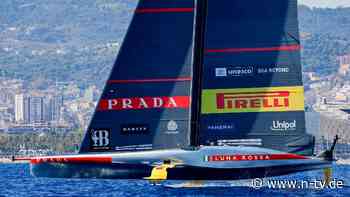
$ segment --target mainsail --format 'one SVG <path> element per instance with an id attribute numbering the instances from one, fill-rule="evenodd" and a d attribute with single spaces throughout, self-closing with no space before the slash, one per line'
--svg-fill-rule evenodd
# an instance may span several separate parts
<path id="1" fill-rule="evenodd" d="M 177 148 L 192 145 L 249 145 L 266 147 L 283 151 L 307 155 L 313 154 L 314 141 L 312 136 L 307 134 L 305 129 L 304 98 L 300 57 L 300 49 L 297 10 L 297 0 L 272 1 L 268 0 L 222 0 L 218 1 L 210 0 L 197 1 L 169 0 L 165 2 L 156 0 L 140 0 L 114 66 L 83 141 L 80 152 L 111 151 L 135 151 Z"/>
<path id="2" fill-rule="evenodd" d="M 81 146 L 80 152 L 111 151 L 138 151 L 156 149 L 177 148 L 189 145 L 190 109 L 191 82 L 193 47 L 194 1 L 172 0 L 163 1 L 147 0 L 141 0 L 136 9 L 134 15 L 112 71 L 107 82 Z"/>
<path id="3" fill-rule="evenodd" d="M 209 0 L 207 10 L 202 88 L 201 132 L 199 134 L 200 144 L 243 145 L 258 145 L 288 152 L 309 155 L 313 154 L 313 138 L 305 132 L 304 102 L 300 55 L 300 49 L 297 13 L 297 0 L 272 1 L 268 0 L 227 0 L 213 1 Z"/>

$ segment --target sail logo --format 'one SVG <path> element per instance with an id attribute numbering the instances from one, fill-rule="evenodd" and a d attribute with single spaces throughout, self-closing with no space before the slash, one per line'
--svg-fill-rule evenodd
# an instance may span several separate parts
<path id="1" fill-rule="evenodd" d="M 235 125 L 233 124 L 212 124 L 207 126 L 208 130 L 215 130 L 220 131 L 227 130 L 232 131 L 230 130 L 235 130 Z"/>
<path id="2" fill-rule="evenodd" d="M 215 113 L 229 113 L 252 112 L 266 112 L 289 111 L 304 111 L 304 104 L 303 87 L 295 86 L 297 87 L 279 87 L 257 88 L 229 89 L 207 90 L 203 90 L 202 97 L 202 113 L 206 114 Z"/>
<path id="3" fill-rule="evenodd" d="M 281 107 L 289 107 L 289 92 L 285 91 L 278 91 L 274 92 L 262 92 L 252 93 L 248 92 L 244 93 L 216 93 L 217 99 L 216 98 L 217 109 L 223 109 L 227 108 L 229 109 L 238 108 L 236 109 L 245 108 L 269 108 L 276 107 L 274 108 Z"/>
<path id="4" fill-rule="evenodd" d="M 273 131 L 291 131 L 296 130 L 296 120 L 290 122 L 286 121 L 279 121 L 274 120 L 273 122 L 272 120 L 272 126 L 269 128 Z"/>
<path id="5" fill-rule="evenodd" d="M 178 129 L 178 124 L 175 122 L 177 121 L 171 120 L 167 123 L 167 129 L 166 133 L 169 134 L 177 134 L 179 132 Z"/>
<path id="6" fill-rule="evenodd" d="M 290 71 L 289 67 L 283 66 L 273 66 L 275 67 L 266 68 L 268 67 L 264 68 L 259 68 L 257 72 L 260 74 L 264 74 L 279 73 L 289 73 Z"/>
<path id="7" fill-rule="evenodd" d="M 133 135 L 144 134 L 148 134 L 150 130 L 149 127 L 149 125 L 145 124 L 123 124 L 119 127 L 121 127 L 121 134 L 124 135 Z"/>
<path id="8" fill-rule="evenodd" d="M 99 104 L 98 109 L 99 110 L 103 111 L 116 110 L 136 110 L 151 109 L 155 109 L 182 108 L 189 108 L 190 98 L 189 96 L 175 96 L 171 97 L 142 97 L 124 98 L 102 99 Z"/>
<path id="9" fill-rule="evenodd" d="M 90 133 L 92 135 L 90 135 L 92 143 L 91 145 L 93 149 L 100 149 L 100 148 L 104 149 L 108 148 L 108 147 L 110 143 L 110 130 L 106 129 L 92 129 Z"/>
<path id="10" fill-rule="evenodd" d="M 218 77 L 226 77 L 227 75 L 227 69 L 225 68 L 216 68 L 215 71 L 215 76 Z"/>
<path id="11" fill-rule="evenodd" d="M 252 66 L 243 66 L 245 67 L 237 66 L 236 67 L 230 66 L 232 67 L 216 68 L 215 71 L 215 76 L 218 77 L 229 77 L 227 76 L 233 77 L 250 76 L 254 75 L 254 70 Z"/>

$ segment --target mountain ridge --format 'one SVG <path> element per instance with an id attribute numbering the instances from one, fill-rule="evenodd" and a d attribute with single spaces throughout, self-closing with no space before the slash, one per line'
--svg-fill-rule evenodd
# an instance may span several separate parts
<path id="1" fill-rule="evenodd" d="M 29 81 L 35 81 L 38 77 L 50 83 L 54 81 L 71 81 L 82 86 L 95 84 L 102 88 L 104 81 L 100 80 L 108 76 L 129 23 L 137 1 L 133 0 L 63 0 L 59 1 L 41 0 L 4 0 L 0 6 L 0 56 L 0 76 L 23 79 Z M 302 33 L 302 39 L 303 53 L 302 60 L 305 72 L 315 72 L 322 77 L 337 72 L 338 65 L 336 57 L 350 52 L 350 41 L 348 34 L 350 30 L 350 8 L 339 8 L 335 9 L 323 8 L 310 8 L 306 6 L 299 6 L 299 13 L 300 29 Z"/>

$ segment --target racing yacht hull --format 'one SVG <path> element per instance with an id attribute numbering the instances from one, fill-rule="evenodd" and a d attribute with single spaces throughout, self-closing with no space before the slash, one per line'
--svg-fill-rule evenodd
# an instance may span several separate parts
<path id="1" fill-rule="evenodd" d="M 32 175 L 39 177 L 72 178 L 94 178 L 117 179 L 143 179 L 150 176 L 153 168 L 162 165 L 163 162 L 168 160 L 173 163 L 173 167 L 167 169 L 167 180 L 229 180 L 246 179 L 266 177 L 283 175 L 303 171 L 321 169 L 331 167 L 332 162 L 317 158 L 313 158 L 277 151 L 270 149 L 251 147 L 221 147 L 209 146 L 194 150 L 185 150 L 181 149 L 124 153 L 96 154 L 82 154 L 62 156 L 44 157 L 31 158 L 31 171 Z"/>

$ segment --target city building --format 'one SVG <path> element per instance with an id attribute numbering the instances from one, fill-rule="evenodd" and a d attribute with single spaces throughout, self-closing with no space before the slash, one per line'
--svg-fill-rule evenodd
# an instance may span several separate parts
<path id="1" fill-rule="evenodd" d="M 27 95 L 21 94 L 16 94 L 14 98 L 15 98 L 14 105 L 14 110 L 15 122 L 23 124 L 24 123 L 29 123 L 30 121 L 30 105 L 29 98 Z"/>
<path id="2" fill-rule="evenodd" d="M 24 122 L 24 95 L 22 94 L 16 94 L 15 97 L 15 120 L 17 123 Z"/>
<path id="3" fill-rule="evenodd" d="M 87 102 L 88 101 L 92 102 L 97 100 L 98 98 L 98 92 L 97 87 L 93 85 L 94 86 L 90 86 L 85 90 L 84 94 L 84 98 Z"/>
<path id="4" fill-rule="evenodd" d="M 61 95 L 53 95 L 55 96 L 50 96 L 49 98 L 45 100 L 45 108 L 44 110 L 45 116 L 44 120 L 48 122 L 59 122 L 59 121 L 61 117 L 61 110 L 63 106 L 63 96 Z"/>
<path id="5" fill-rule="evenodd" d="M 61 112 L 63 105 L 63 95 L 29 96 L 22 94 L 16 94 L 15 97 L 15 107 L 14 111 L 15 115 L 15 122 L 20 124 L 47 123 L 58 123 L 61 118 Z"/>
<path id="6" fill-rule="evenodd" d="M 34 97 L 29 97 L 29 118 L 31 123 L 37 123 L 44 122 L 44 98 L 39 96 L 32 96 Z"/>
<path id="7" fill-rule="evenodd" d="M 348 55 L 338 56 L 337 58 L 339 62 L 339 66 L 338 73 L 341 75 L 345 76 L 349 73 L 350 69 L 350 54 L 346 54 Z"/>

